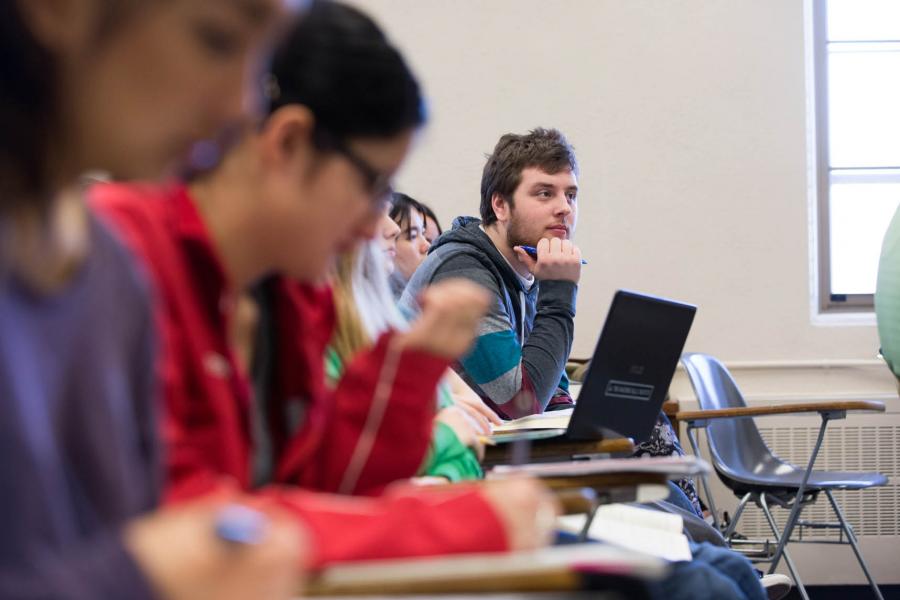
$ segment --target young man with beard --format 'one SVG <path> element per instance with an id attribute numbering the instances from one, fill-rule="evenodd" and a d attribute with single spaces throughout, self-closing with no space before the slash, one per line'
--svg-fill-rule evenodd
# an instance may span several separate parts
<path id="1" fill-rule="evenodd" d="M 481 186 L 481 220 L 470 217 L 456 218 L 450 231 L 442 235 L 410 281 L 401 299 L 401 308 L 415 313 L 417 296 L 426 286 L 450 278 L 465 277 L 487 288 L 494 298 L 488 315 L 482 319 L 474 349 L 460 361 L 461 375 L 502 418 L 514 418 L 572 405 L 564 369 L 572 344 L 577 286 L 581 271 L 581 253 L 571 240 L 577 220 L 578 168 L 574 150 L 559 130 L 538 128 L 524 135 L 508 134 L 501 137 L 485 166 Z M 536 257 L 532 257 L 522 246 L 536 247 Z"/>
<path id="2" fill-rule="evenodd" d="M 538 128 L 524 135 L 508 134 L 501 137 L 485 165 L 481 185 L 481 221 L 470 217 L 457 218 L 451 231 L 443 235 L 409 282 L 400 305 L 405 311 L 414 312 L 416 296 L 428 285 L 447 278 L 466 277 L 486 287 L 494 298 L 489 314 L 481 320 L 475 347 L 459 361 L 462 376 L 502 418 L 514 418 L 572 405 L 564 368 L 570 352 L 574 329 L 575 300 L 581 269 L 581 251 L 570 241 L 577 221 L 578 167 L 573 148 L 559 130 Z M 665 455 L 684 454 L 667 419 L 661 414 L 648 440 L 640 445 L 638 454 Z M 673 490 L 678 506 L 698 515 L 702 514 L 693 483 L 686 479 L 678 481 L 679 490 Z M 536 247 L 537 257 L 532 257 L 522 246 Z"/>

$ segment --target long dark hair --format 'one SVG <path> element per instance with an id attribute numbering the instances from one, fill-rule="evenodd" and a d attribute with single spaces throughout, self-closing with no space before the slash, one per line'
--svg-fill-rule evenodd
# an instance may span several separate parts
<path id="1" fill-rule="evenodd" d="M 287 104 L 302 104 L 311 110 L 316 120 L 316 131 L 343 142 L 352 137 L 386 138 L 423 124 L 427 117 L 419 85 L 404 59 L 372 19 L 357 9 L 330 0 L 316 0 L 305 15 L 276 49 L 270 65 L 270 79 L 267 86 L 270 113 Z"/>
<path id="2" fill-rule="evenodd" d="M 51 134 L 58 125 L 57 64 L 51 54 L 37 42 L 24 21 L 17 0 L 4 0 L 0 5 L 0 214 L 27 202 L 47 201 L 49 180 L 45 155 Z"/>

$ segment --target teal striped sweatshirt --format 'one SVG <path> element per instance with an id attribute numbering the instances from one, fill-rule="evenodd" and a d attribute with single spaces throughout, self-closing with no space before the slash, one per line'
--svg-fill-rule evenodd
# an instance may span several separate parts
<path id="1" fill-rule="evenodd" d="M 458 217 L 451 228 L 435 241 L 426 259 L 413 275 L 400 300 L 401 309 L 409 315 L 417 312 L 416 298 L 424 287 L 445 279 L 462 277 L 486 287 L 495 299 L 489 312 L 479 325 L 478 336 L 472 350 L 460 360 L 457 369 L 463 378 L 503 418 L 514 418 L 572 404 L 564 369 L 572 345 L 577 284 L 566 281 L 537 281 L 527 290 L 513 269 L 480 227 L 480 220 L 470 217 Z"/>

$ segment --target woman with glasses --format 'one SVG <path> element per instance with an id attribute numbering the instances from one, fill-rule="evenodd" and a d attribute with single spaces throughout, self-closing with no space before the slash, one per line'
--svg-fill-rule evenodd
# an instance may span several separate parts
<path id="1" fill-rule="evenodd" d="M 423 316 L 404 332 L 387 331 L 365 355 L 349 364 L 335 391 L 326 390 L 322 359 L 335 322 L 330 290 L 320 285 L 340 254 L 373 237 L 389 196 L 388 183 L 406 155 L 415 132 L 425 120 L 418 84 L 397 51 L 368 17 L 342 4 L 315 1 L 304 19 L 276 49 L 265 83 L 270 105 L 264 122 L 241 133 L 216 167 L 184 186 L 99 186 L 92 191 L 95 206 L 120 230 L 153 276 L 161 302 L 159 319 L 164 345 L 162 380 L 165 402 L 168 499 L 180 501 L 228 484 L 253 493 L 261 504 L 285 507 L 312 531 L 313 566 L 354 559 L 533 547 L 546 541 L 550 531 L 534 515 L 554 510 L 546 492 L 531 480 L 509 481 L 437 492 L 398 490 L 383 494 L 388 483 L 416 474 L 430 441 L 435 386 L 450 362 L 467 349 L 487 302 L 481 290 L 460 281 L 425 292 Z M 255 327 L 262 338 L 251 358 L 240 359 L 231 336 L 241 293 L 255 285 L 263 304 Z M 376 498 L 340 498 L 311 491 L 380 496 Z M 250 381 L 251 360 L 259 377 Z"/>

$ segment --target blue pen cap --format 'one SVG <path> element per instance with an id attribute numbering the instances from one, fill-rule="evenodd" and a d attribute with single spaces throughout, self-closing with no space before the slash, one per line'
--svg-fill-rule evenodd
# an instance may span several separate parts
<path id="1" fill-rule="evenodd" d="M 216 535 L 223 540 L 234 543 L 243 544 L 256 544 L 263 540 L 266 534 L 269 521 L 267 517 L 258 511 L 242 505 L 232 504 L 220 510 L 216 518 L 214 527 Z"/>

